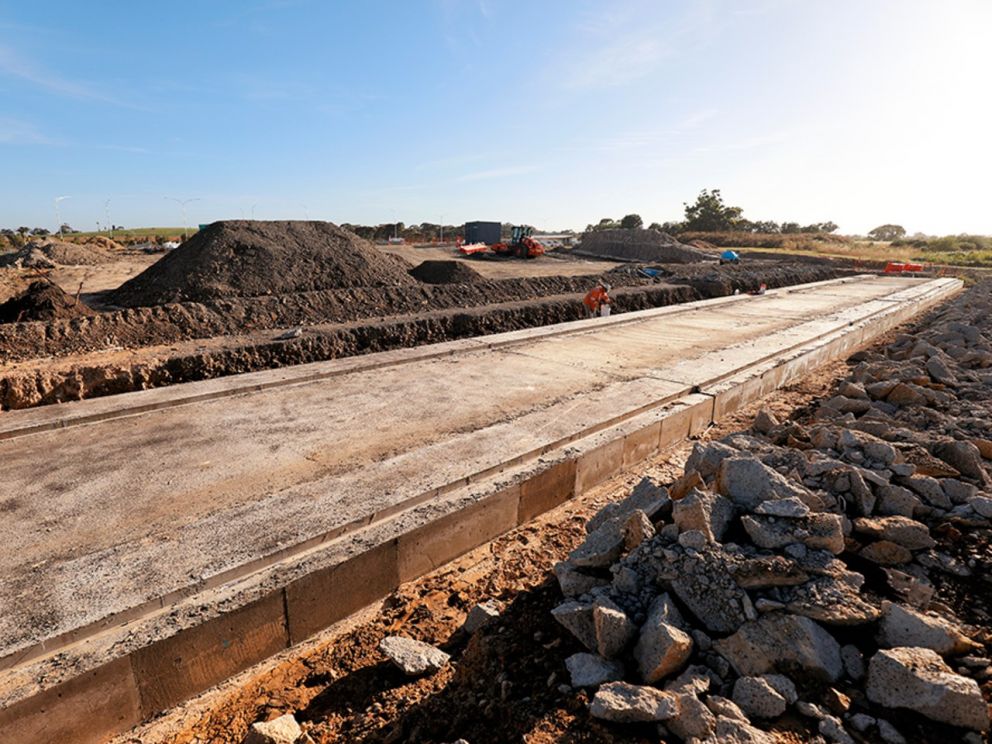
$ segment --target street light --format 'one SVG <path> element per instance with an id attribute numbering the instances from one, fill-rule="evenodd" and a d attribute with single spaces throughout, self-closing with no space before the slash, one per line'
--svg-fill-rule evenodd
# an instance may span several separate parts
<path id="1" fill-rule="evenodd" d="M 443 244 L 443 235 L 444 221 L 444 217 L 442 214 L 440 217 L 440 233 L 439 242 Z"/>
<path id="2" fill-rule="evenodd" d="M 60 202 L 65 200 L 71 198 L 70 196 L 59 196 L 54 199 L 54 205 L 57 221 L 60 237 L 64 239 L 64 235 L 60 213 L 59 206 Z"/>
<path id="3" fill-rule="evenodd" d="M 188 228 L 186 212 L 186 204 L 200 200 L 199 198 L 194 198 L 180 199 L 166 196 L 165 199 L 178 203 L 181 208 L 184 230 L 183 241 L 185 242 L 187 238 Z"/>
<path id="4" fill-rule="evenodd" d="M 105 224 L 108 226 L 109 236 L 112 241 L 113 237 L 113 224 L 110 219 L 109 207 L 111 200 L 109 198 L 105 200 L 105 214 L 106 220 Z"/>
<path id="5" fill-rule="evenodd" d="M 254 222 L 255 218 L 255 210 L 257 206 L 257 203 L 252 205 L 251 210 L 251 218 Z"/>

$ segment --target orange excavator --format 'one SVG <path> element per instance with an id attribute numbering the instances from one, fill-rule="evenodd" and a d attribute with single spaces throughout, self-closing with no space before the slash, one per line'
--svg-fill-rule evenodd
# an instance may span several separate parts
<path id="1" fill-rule="evenodd" d="M 501 242 L 489 246 L 490 250 L 498 255 L 511 256 L 522 258 L 534 258 L 544 254 L 545 250 L 544 246 L 532 237 L 533 228 L 526 226 L 515 226 L 512 230 L 512 234 L 510 243 Z"/>

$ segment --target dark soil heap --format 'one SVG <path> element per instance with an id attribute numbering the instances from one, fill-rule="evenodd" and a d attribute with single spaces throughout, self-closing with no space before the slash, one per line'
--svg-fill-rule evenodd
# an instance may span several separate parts
<path id="1" fill-rule="evenodd" d="M 670 263 L 691 263 L 714 259 L 716 256 L 704 252 L 694 247 L 683 244 L 670 235 L 653 230 L 616 229 L 587 232 L 575 253 L 622 261 Z"/>
<path id="2" fill-rule="evenodd" d="M 312 221 L 224 221 L 211 224 L 141 274 L 126 282 L 109 297 L 110 301 L 121 306 L 134 307 L 186 301 L 207 302 L 218 299 L 355 287 L 412 286 L 416 284 L 401 259 L 384 254 L 367 241 L 331 223 Z"/>
<path id="3" fill-rule="evenodd" d="M 409 271 L 410 275 L 422 282 L 430 284 L 464 284 L 482 281 L 483 277 L 471 267 L 461 261 L 451 260 L 429 260 L 423 262 Z"/>
<path id="4" fill-rule="evenodd" d="M 88 308 L 68 295 L 57 285 L 44 281 L 34 281 L 25 292 L 8 300 L 0 305 L 0 323 L 37 321 L 67 320 L 93 314 Z"/>

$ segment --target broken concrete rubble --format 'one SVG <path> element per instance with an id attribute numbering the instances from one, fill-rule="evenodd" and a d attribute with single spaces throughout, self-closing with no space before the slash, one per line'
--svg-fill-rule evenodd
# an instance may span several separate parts
<path id="1" fill-rule="evenodd" d="M 992 407 L 985 404 L 992 374 L 979 378 L 969 366 L 979 359 L 956 353 L 937 333 L 921 339 L 909 333 L 879 352 L 865 353 L 850 376 L 811 416 L 785 420 L 763 412 L 749 431 L 694 445 L 683 475 L 672 486 L 670 507 L 656 512 L 610 566 L 611 586 L 590 589 L 589 603 L 608 596 L 637 631 L 637 644 L 614 657 L 627 665 L 626 672 L 675 695 L 679 710 L 664 726 L 679 738 L 759 740 L 766 735 L 748 721 L 773 721 L 793 705 L 828 742 L 849 742 L 865 736 L 896 742 L 903 735 L 885 719 L 887 707 L 912 709 L 936 722 L 984 731 L 989 718 L 975 680 L 992 677 L 985 653 L 966 661 L 978 648 L 947 606 L 935 601 L 935 576 L 975 577 L 976 569 L 937 538 L 970 529 L 992 530 L 992 502 L 985 456 L 992 455 Z M 992 368 L 992 326 L 973 341 L 983 346 L 982 369 Z M 918 701 L 899 691 L 900 685 L 919 690 Z M 799 699 L 796 689 L 818 691 L 816 698 Z M 705 667 L 712 679 L 692 671 Z"/>
<path id="2" fill-rule="evenodd" d="M 388 657 L 390 661 L 408 676 L 419 676 L 435 672 L 448 663 L 450 656 L 446 653 L 426 643 L 401 636 L 386 636 L 379 644 L 379 650 Z"/>

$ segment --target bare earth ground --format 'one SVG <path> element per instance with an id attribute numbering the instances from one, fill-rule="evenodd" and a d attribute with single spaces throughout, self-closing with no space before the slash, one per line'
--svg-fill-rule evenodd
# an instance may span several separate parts
<path id="1" fill-rule="evenodd" d="M 607 502 L 622 499 L 644 475 L 667 483 L 680 475 L 693 442 L 685 443 L 622 475 L 431 574 L 405 585 L 378 606 L 247 672 L 118 740 L 117 744 L 240 742 L 251 723 L 294 712 L 315 742 L 447 742 L 462 737 L 475 744 L 516 741 L 538 744 L 557 742 L 607 742 L 621 744 L 646 741 L 641 734 L 595 721 L 588 714 L 586 693 L 565 688 L 564 659 L 577 649 L 577 643 L 551 618 L 550 611 L 561 599 L 550 569 L 583 539 L 585 522 Z M 827 393 L 832 382 L 847 369 L 839 361 L 743 410 L 703 434 L 702 439 L 716 439 L 747 426 L 763 407 L 783 419 L 792 411 Z M 434 676 L 411 681 L 392 668 L 376 647 L 382 636 L 399 633 L 435 644 L 452 654 L 456 661 Z M 457 631 L 473 605 L 494 598 L 504 606 L 501 620 L 480 631 L 469 642 Z M 780 731 L 782 742 L 804 741 L 802 734 Z"/>
<path id="2" fill-rule="evenodd" d="M 621 265 L 619 262 L 581 258 L 570 255 L 566 252 L 561 253 L 553 252 L 537 258 L 524 261 L 481 256 L 473 258 L 460 254 L 454 246 L 434 245 L 417 246 L 404 245 L 400 246 L 377 246 L 383 251 L 401 257 L 414 266 L 426 260 L 457 260 L 465 262 L 485 278 L 496 279 L 518 277 L 531 277 L 561 275 L 573 276 L 596 275 Z"/>

